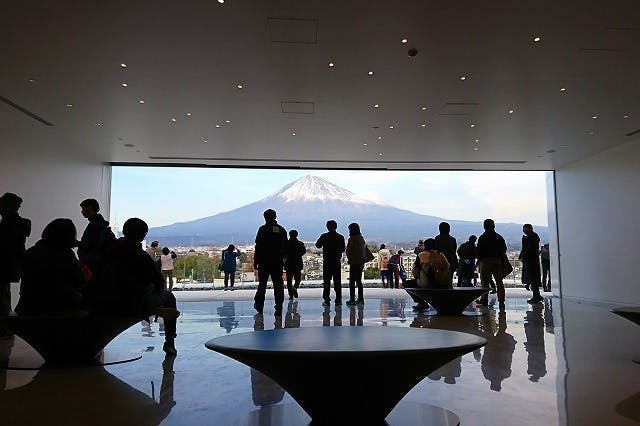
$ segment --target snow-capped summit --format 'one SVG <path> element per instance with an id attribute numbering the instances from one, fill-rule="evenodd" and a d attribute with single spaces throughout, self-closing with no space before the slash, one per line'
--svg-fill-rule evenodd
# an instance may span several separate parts
<path id="1" fill-rule="evenodd" d="M 339 201 L 363 204 L 372 204 L 373 202 L 359 197 L 350 191 L 331 183 L 324 179 L 317 176 L 307 175 L 292 182 L 265 199 L 264 201 L 278 199 L 287 203 L 292 203 L 304 201 L 319 201 L 324 202 L 335 201 Z"/>

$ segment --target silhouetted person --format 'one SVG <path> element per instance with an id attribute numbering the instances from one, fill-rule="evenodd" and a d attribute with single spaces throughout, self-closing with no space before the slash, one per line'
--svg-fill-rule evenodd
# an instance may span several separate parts
<path id="1" fill-rule="evenodd" d="M 512 335 L 506 333 L 507 326 L 506 317 L 506 312 L 503 310 L 498 313 L 498 330 L 495 336 L 486 336 L 487 342 L 484 348 L 484 352 L 481 363 L 481 369 L 485 378 L 490 381 L 490 389 L 496 391 L 501 391 L 501 384 L 503 380 L 511 376 L 511 368 L 513 355 L 515 348 L 517 342 Z"/>
<path id="2" fill-rule="evenodd" d="M 76 229 L 71 219 L 55 219 L 45 227 L 42 233 L 42 239 L 26 251 L 23 263 L 24 267 L 20 290 L 20 298 L 15 310 L 18 314 L 27 315 L 35 315 L 56 314 L 75 311 L 81 311 L 83 307 L 83 299 L 82 295 L 87 279 L 73 250 L 76 239 Z"/>
<path id="3" fill-rule="evenodd" d="M 234 329 L 238 327 L 239 323 L 235 316 L 235 302 L 224 301 L 221 307 L 217 307 L 217 312 L 219 317 L 220 327 L 225 329 L 228 334 Z"/>
<path id="4" fill-rule="evenodd" d="M 21 277 L 21 272 L 23 257 L 25 253 L 25 242 L 31 231 L 31 221 L 20 216 L 18 212 L 22 204 L 22 198 L 15 194 L 11 193 L 5 193 L 0 198 L 0 214 L 2 218 L 0 221 L 0 315 L 7 315 L 11 310 L 11 302 L 10 283 L 19 281 Z M 0 330 L 0 336 L 6 333 L 2 330 Z"/>
<path id="5" fill-rule="evenodd" d="M 331 302 L 330 295 L 331 281 L 333 281 L 335 296 L 335 304 L 341 304 L 341 257 L 345 250 L 345 241 L 343 236 L 336 232 L 337 224 L 334 220 L 328 220 L 326 226 L 328 231 L 320 236 L 316 243 L 316 248 L 323 248 L 323 306 L 327 306 Z"/>
<path id="6" fill-rule="evenodd" d="M 224 275 L 224 291 L 229 290 L 233 291 L 234 287 L 235 280 L 235 276 L 237 265 L 237 260 L 241 255 L 240 250 L 231 243 L 226 249 L 222 251 L 222 263 Z"/>
<path id="7" fill-rule="evenodd" d="M 451 276 L 458 270 L 458 260 L 456 252 L 457 248 L 457 243 L 455 238 L 450 235 L 450 225 L 446 222 L 441 222 L 439 225 L 439 234 L 435 238 L 436 249 L 446 257 L 449 264 Z"/>
<path id="8" fill-rule="evenodd" d="M 299 288 L 301 280 L 301 272 L 303 268 L 303 261 L 302 257 L 306 252 L 306 248 L 303 242 L 298 240 L 298 230 L 289 230 L 289 239 L 287 243 L 285 266 L 287 281 L 287 289 L 290 300 L 298 297 L 297 289 Z"/>
<path id="9" fill-rule="evenodd" d="M 551 284 L 550 263 L 550 259 L 549 244 L 547 243 L 542 246 L 540 251 L 540 255 L 542 270 L 542 281 L 543 291 L 547 292 L 551 292 Z"/>
<path id="10" fill-rule="evenodd" d="M 474 275 L 477 256 L 477 248 L 475 244 L 477 238 L 475 235 L 471 235 L 466 243 L 461 244 L 457 251 L 459 258 L 458 281 L 458 287 L 473 287 L 472 282 Z"/>
<path id="11" fill-rule="evenodd" d="M 366 256 L 366 243 L 361 233 L 360 228 L 358 223 L 352 223 L 348 226 L 349 232 L 349 237 L 346 248 L 346 254 L 349 266 L 349 285 L 350 297 L 347 305 L 364 304 L 364 300 L 362 280 L 362 276 L 364 265 L 367 261 Z M 355 290 L 357 286 L 358 300 L 355 299 Z"/>
<path id="12" fill-rule="evenodd" d="M 544 336 L 544 320 L 542 316 L 543 304 L 535 304 L 531 307 L 531 311 L 526 312 L 524 327 L 527 340 L 524 345 L 528 355 L 527 360 L 527 374 L 530 375 L 529 380 L 536 383 L 540 378 L 545 376 L 547 372 L 546 367 L 546 358 Z"/>
<path id="13" fill-rule="evenodd" d="M 525 224 L 523 227 L 522 247 L 519 255 L 519 259 L 522 263 L 522 281 L 529 289 L 529 285 L 533 293 L 533 297 L 526 302 L 530 303 L 537 303 L 542 302 L 543 298 L 540 294 L 541 279 L 539 250 L 540 242 L 538 234 L 534 232 L 532 224 Z"/>
<path id="14" fill-rule="evenodd" d="M 271 209 L 267 209 L 263 214 L 266 223 L 258 229 L 255 241 L 254 264 L 254 269 L 258 269 L 259 284 L 254 299 L 254 307 L 258 313 L 262 313 L 264 305 L 267 283 L 270 276 L 273 284 L 275 303 L 274 315 L 281 317 L 284 299 L 283 262 L 287 247 L 287 233 L 285 229 L 276 222 L 276 212 Z"/>
<path id="15" fill-rule="evenodd" d="M 388 271 L 388 263 L 391 256 L 391 253 L 389 249 L 387 249 L 385 244 L 381 244 L 378 253 L 378 266 L 380 274 L 382 284 L 383 288 L 388 288 L 388 282 L 387 280 L 389 276 Z"/>
<path id="16" fill-rule="evenodd" d="M 99 281 L 107 260 L 108 254 L 115 241 L 115 236 L 109 227 L 109 224 L 99 212 L 100 209 L 98 201 L 94 199 L 85 199 L 80 204 L 82 214 L 89 222 L 78 244 L 77 254 L 80 261 L 90 269 L 92 275 L 91 280 L 93 283 Z"/>
<path id="17" fill-rule="evenodd" d="M 419 255 L 423 250 L 424 252 L 424 240 L 419 240 L 418 243 L 414 249 L 414 254 Z"/>
<path id="18" fill-rule="evenodd" d="M 179 314 L 176 308 L 176 300 L 173 294 L 165 290 L 165 283 L 162 275 L 151 258 L 143 249 L 141 244 L 148 231 L 148 226 L 144 221 L 138 218 L 130 218 L 123 225 L 123 237 L 116 241 L 96 293 L 92 299 L 93 308 L 97 313 L 105 315 L 134 315 L 144 319 L 152 315 L 159 315 L 164 319 L 165 341 L 163 350 L 171 355 L 176 353 L 174 342 L 176 335 L 176 319 Z"/>
<path id="19" fill-rule="evenodd" d="M 484 233 L 479 237 L 477 247 L 478 259 L 481 278 L 481 284 L 483 288 L 489 288 L 492 277 L 496 284 L 500 309 L 505 308 L 505 291 L 503 281 L 504 270 L 503 257 L 506 253 L 506 244 L 503 237 L 499 234 L 495 232 L 495 222 L 491 219 L 485 219 L 483 223 Z M 478 303 L 486 306 L 488 302 L 488 295 L 484 294 Z"/>

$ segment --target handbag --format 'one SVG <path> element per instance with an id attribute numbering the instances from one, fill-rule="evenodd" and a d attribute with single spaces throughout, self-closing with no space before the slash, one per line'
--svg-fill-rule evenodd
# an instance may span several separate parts
<path id="1" fill-rule="evenodd" d="M 221 257 L 221 261 L 218 266 L 218 270 L 222 272 L 223 270 L 224 272 L 224 252 L 223 252 Z"/>
<path id="2" fill-rule="evenodd" d="M 513 272 L 513 267 L 508 259 L 506 254 L 502 254 L 502 267 L 503 271 L 502 278 L 506 277 Z"/>
<path id="3" fill-rule="evenodd" d="M 365 246 L 365 256 L 366 262 L 370 262 L 371 261 L 375 258 L 368 246 Z"/>

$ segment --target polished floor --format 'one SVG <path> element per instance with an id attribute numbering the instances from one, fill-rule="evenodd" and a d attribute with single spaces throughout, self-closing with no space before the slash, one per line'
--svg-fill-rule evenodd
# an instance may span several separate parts
<path id="1" fill-rule="evenodd" d="M 424 403 L 446 408 L 459 416 L 463 425 L 640 425 L 640 365 L 631 360 L 640 353 L 640 327 L 608 311 L 612 307 L 547 297 L 543 303 L 532 307 L 522 298 L 508 298 L 505 312 L 498 312 L 496 300 L 483 316 L 471 317 L 422 316 L 412 311 L 412 302 L 403 291 L 390 292 L 391 297 L 369 298 L 363 307 L 323 308 L 318 299 L 302 299 L 286 303 L 286 315 L 274 318 L 271 303 L 267 301 L 264 316 L 256 315 L 246 291 L 226 292 L 224 301 L 178 302 L 183 315 L 179 319 L 178 357 L 166 359 L 162 351 L 162 324 L 141 323 L 129 329 L 110 344 L 109 351 L 119 353 L 144 352 L 141 360 L 103 367 L 44 370 L 0 370 L 0 407 L 4 424 L 108 425 L 232 425 L 253 424 L 270 424 L 269 416 L 259 416 L 273 405 L 295 404 L 292 398 L 270 379 L 242 364 L 205 348 L 204 341 L 225 334 L 290 327 L 354 326 L 439 328 L 468 332 L 484 337 L 488 342 L 485 347 L 455 360 L 429 375 L 409 392 L 402 401 Z M 18 337 L 0 341 L 0 362 L 32 350 Z M 394 364 L 381 365 L 378 374 L 393 375 Z M 336 401 L 336 409 L 349 409 L 349 401 Z"/>

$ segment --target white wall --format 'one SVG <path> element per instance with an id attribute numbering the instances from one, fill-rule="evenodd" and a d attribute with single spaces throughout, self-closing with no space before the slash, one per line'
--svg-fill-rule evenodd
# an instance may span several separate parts
<path id="1" fill-rule="evenodd" d="M 587 159 L 573 163 L 556 171 L 556 189 L 562 296 L 626 304 L 640 304 L 640 281 L 639 277 L 640 257 L 640 196 L 640 139 L 605 151 Z"/>
<path id="2" fill-rule="evenodd" d="M 13 191 L 24 199 L 20 212 L 22 216 L 32 220 L 32 235 L 27 242 L 27 248 L 37 241 L 45 225 L 55 218 L 62 217 L 73 219 L 80 236 L 87 223 L 80 213 L 79 202 L 86 198 L 96 198 L 101 204 L 103 213 L 107 218 L 109 210 L 110 167 L 105 167 L 97 157 L 98 154 L 84 151 L 72 143 L 60 139 L 57 135 L 57 129 L 44 126 L 21 114 L 9 111 L 5 108 L 0 108 L 0 194 Z"/>

